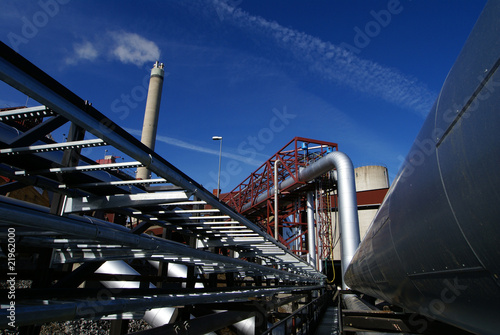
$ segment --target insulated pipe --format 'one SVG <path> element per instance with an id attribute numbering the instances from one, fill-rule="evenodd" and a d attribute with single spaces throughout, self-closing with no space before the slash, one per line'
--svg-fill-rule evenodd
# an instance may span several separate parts
<path id="1" fill-rule="evenodd" d="M 298 180 L 301 182 L 308 182 L 318 177 L 335 168 L 337 177 L 339 204 L 339 214 L 341 241 L 341 252 L 342 274 L 343 276 L 360 242 L 359 223 L 357 209 L 357 202 L 355 185 L 354 170 L 352 163 L 347 155 L 337 150 L 326 155 L 298 172 Z M 285 189 L 295 183 L 294 178 L 290 177 L 277 186 L 281 190 Z M 254 203 L 258 203 L 267 199 L 267 194 L 265 193 L 255 199 Z M 243 206 L 243 210 L 250 207 L 251 203 Z M 348 288 L 343 281 L 343 289 Z M 274 192 L 274 187 L 272 187 L 270 193 Z"/>
<path id="2" fill-rule="evenodd" d="M 298 279 L 308 279 L 304 275 L 297 273 L 287 273 L 281 270 L 272 268 L 254 263 L 250 263 L 244 260 L 232 258 L 189 247 L 184 244 L 151 236 L 144 234 L 138 235 L 130 233 L 130 229 L 126 227 L 89 217 L 81 217 L 76 215 L 60 216 L 50 215 L 47 209 L 41 206 L 25 206 L 22 201 L 0 196 L 0 217 L 2 222 L 22 225 L 23 223 L 30 227 L 73 235 L 77 235 L 81 238 L 85 238 L 94 239 L 98 236 L 107 240 L 113 243 L 119 243 L 130 246 L 138 245 L 142 248 L 152 250 L 167 250 L 171 253 L 178 254 L 188 257 L 221 263 L 247 269 L 254 272 L 280 275 L 287 274 Z M 44 208 L 39 211 L 38 208 Z"/>
<path id="3" fill-rule="evenodd" d="M 421 314 L 427 318 L 456 326 L 474 334 L 499 335 L 500 324 L 498 298 L 500 294 L 500 249 L 498 245 L 500 234 L 499 218 L 500 214 L 500 175 L 498 171 L 500 152 L 500 137 L 498 131 L 500 124 L 500 95 L 498 90 L 500 76 L 500 0 L 488 2 L 448 75 L 438 96 L 375 217 L 345 275 L 346 281 L 353 289 L 396 305 L 408 311 Z"/>
<path id="4" fill-rule="evenodd" d="M 307 210 L 308 232 L 308 253 L 309 263 L 316 269 L 316 247 L 315 242 L 314 219 L 314 195 L 312 191 L 307 193 Z"/>
<path id="5" fill-rule="evenodd" d="M 158 122 L 159 111 L 161 99 L 164 74 L 164 63 L 155 62 L 153 69 L 152 67 L 145 110 L 144 120 L 141 139 L 142 143 L 152 150 L 154 150 L 156 138 Z M 137 168 L 137 179 L 150 179 L 152 173 L 145 167 Z"/>
<path id="6" fill-rule="evenodd" d="M 338 199 L 341 245 L 341 261 L 343 281 L 343 289 L 348 288 L 344 281 L 344 275 L 353 257 L 360 242 L 359 222 L 358 217 L 357 202 L 355 184 L 354 169 L 351 161 L 348 156 L 340 152 L 333 152 L 324 157 L 328 159 L 324 162 L 318 161 L 319 164 L 313 164 L 310 174 L 314 174 L 324 170 L 330 165 L 335 165 L 337 173 Z M 319 173 L 322 174 L 327 171 Z"/>

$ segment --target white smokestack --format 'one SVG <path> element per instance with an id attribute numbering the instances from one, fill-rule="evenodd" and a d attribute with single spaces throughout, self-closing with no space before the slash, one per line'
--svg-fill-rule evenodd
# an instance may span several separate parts
<path id="1" fill-rule="evenodd" d="M 151 71 L 151 74 L 146 105 L 144 119 L 141 142 L 154 151 L 157 130 L 159 110 L 161 99 L 164 74 L 164 64 L 157 61 Z M 150 179 L 151 175 L 150 171 L 145 166 L 137 169 L 137 179 Z"/>

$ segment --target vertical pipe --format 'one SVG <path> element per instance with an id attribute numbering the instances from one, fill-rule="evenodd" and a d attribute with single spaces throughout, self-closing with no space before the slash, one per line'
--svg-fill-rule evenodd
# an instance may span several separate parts
<path id="1" fill-rule="evenodd" d="M 308 232 L 308 249 L 309 261 L 312 266 L 316 269 L 316 250 L 315 241 L 314 218 L 314 193 L 311 191 L 307 193 L 307 210 Z"/>
<path id="2" fill-rule="evenodd" d="M 342 275 L 344 275 L 350 262 L 353 257 L 360 242 L 359 223 L 358 217 L 354 170 L 352 162 L 346 154 L 338 151 L 334 151 L 299 171 L 299 181 L 309 181 L 335 168 L 336 168 L 336 175 L 334 172 L 338 187 L 338 200 L 341 246 Z M 282 188 L 287 182 L 287 179 L 281 183 Z M 348 288 L 343 280 L 343 289 Z"/>
<path id="3" fill-rule="evenodd" d="M 278 173 L 277 169 L 278 163 L 282 164 L 282 162 L 278 159 L 276 159 L 274 163 L 274 226 L 274 237 L 278 242 L 279 225 L 278 204 L 278 196 L 279 192 L 278 181 Z"/>
<path id="4" fill-rule="evenodd" d="M 321 252 L 322 245 L 322 241 L 319 235 L 321 231 L 322 219 L 319 215 L 319 211 L 320 193 L 318 190 L 318 183 L 316 183 L 315 188 L 315 199 L 318 201 L 315 201 L 315 208 L 314 217 L 315 223 L 316 223 L 314 228 L 316 245 L 316 268 L 317 270 L 318 268 L 321 273 L 321 261 L 322 251 Z"/>
<path id="5" fill-rule="evenodd" d="M 221 167 L 222 149 L 222 137 L 220 137 L 220 145 L 219 162 L 218 176 L 217 193 L 217 198 L 220 198 L 220 183 Z"/>
<path id="6" fill-rule="evenodd" d="M 295 205 L 295 218 L 294 222 L 301 222 L 300 219 L 301 219 L 300 214 L 300 197 Z M 296 238 L 294 242 L 295 244 L 295 250 L 302 250 L 301 249 L 300 242 L 300 238 Z M 295 226 L 294 231 L 294 236 L 296 236 L 300 234 L 299 227 Z M 302 252 L 300 251 L 296 254 L 299 256 L 302 256 Z"/>
<path id="7" fill-rule="evenodd" d="M 145 111 L 141 142 L 154 151 L 158 122 L 159 110 L 161 99 L 164 74 L 164 67 L 163 63 L 155 62 L 153 69 L 152 67 Z M 151 173 L 145 166 L 137 169 L 137 179 L 150 179 Z"/>
<path id="8" fill-rule="evenodd" d="M 344 279 L 345 272 L 359 245 L 360 241 L 359 224 L 356 191 L 355 184 L 354 169 L 351 161 L 346 155 L 339 152 L 332 153 L 337 155 L 336 160 L 338 195 L 339 221 L 340 225 L 341 247 L 342 284 L 343 288 L 347 289 Z"/>

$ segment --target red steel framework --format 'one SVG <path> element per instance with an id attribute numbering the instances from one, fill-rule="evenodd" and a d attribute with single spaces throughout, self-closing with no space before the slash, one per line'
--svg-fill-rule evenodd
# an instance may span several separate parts
<path id="1" fill-rule="evenodd" d="M 298 174 L 301 169 L 331 152 L 338 149 L 337 143 L 322 141 L 300 137 L 295 137 L 254 172 L 230 192 L 222 195 L 220 200 L 225 202 L 239 212 L 266 229 L 266 231 L 298 255 L 307 255 L 307 232 L 306 199 L 307 192 L 314 192 L 316 196 L 316 228 L 317 251 L 320 259 L 328 258 L 333 244 L 332 217 L 331 218 L 332 204 L 330 195 L 333 185 L 328 175 L 313 182 L 302 182 L 298 180 Z M 274 180 L 275 168 L 277 172 L 280 187 L 278 199 L 278 213 L 276 214 L 274 208 Z M 277 218 L 279 230 L 279 236 L 274 236 L 275 217 Z"/>

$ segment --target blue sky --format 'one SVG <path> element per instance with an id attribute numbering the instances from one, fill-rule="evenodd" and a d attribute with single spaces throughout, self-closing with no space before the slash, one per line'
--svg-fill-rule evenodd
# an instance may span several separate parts
<path id="1" fill-rule="evenodd" d="M 447 75 L 486 1 L 479 0 L 419 1 L 404 0 L 372 1 L 225 0 L 157 1 L 1 0 L 0 39 L 136 136 L 140 135 L 146 98 L 145 93 L 150 70 L 155 60 L 165 63 L 165 76 L 160 114 L 156 151 L 176 166 L 209 189 L 216 188 L 219 144 L 211 139 L 214 135 L 223 136 L 223 152 L 221 187 L 223 192 L 231 190 L 292 138 L 298 136 L 339 143 L 339 149 L 350 156 L 355 167 L 374 164 L 387 166 L 392 180 L 415 138 Z M 24 105 L 27 98 L 0 82 L 0 107 Z M 103 158 L 104 148 L 85 152 L 94 159 Z M 64 130 L 54 134 L 56 140 L 62 141 Z M 28 106 L 38 105 L 34 100 L 28 100 Z"/>

